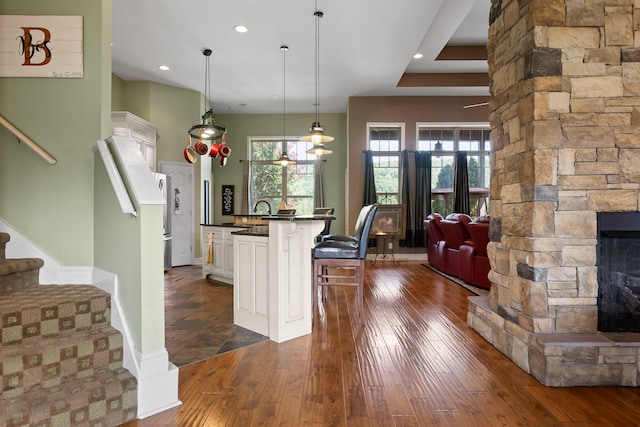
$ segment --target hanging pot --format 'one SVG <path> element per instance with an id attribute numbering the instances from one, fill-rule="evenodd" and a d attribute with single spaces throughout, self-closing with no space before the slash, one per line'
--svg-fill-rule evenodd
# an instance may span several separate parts
<path id="1" fill-rule="evenodd" d="M 231 148 L 224 142 L 220 144 L 219 149 L 219 153 L 221 157 L 225 158 L 229 157 L 231 153 Z"/>
<path id="2" fill-rule="evenodd" d="M 196 152 L 201 156 L 207 154 L 209 150 L 208 145 L 201 141 L 197 141 L 194 147 Z"/>
<path id="3" fill-rule="evenodd" d="M 212 143 L 209 153 L 209 155 L 211 158 L 215 158 L 218 156 L 220 147 L 219 146 L 216 142 Z"/>
<path id="4" fill-rule="evenodd" d="M 197 162 L 197 154 L 191 143 L 191 139 L 188 135 L 189 144 L 184 150 L 184 155 L 185 159 L 188 163 L 192 163 L 192 164 Z"/>

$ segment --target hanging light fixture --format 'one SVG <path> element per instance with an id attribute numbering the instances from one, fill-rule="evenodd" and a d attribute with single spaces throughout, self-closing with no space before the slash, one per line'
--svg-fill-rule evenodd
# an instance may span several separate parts
<path id="1" fill-rule="evenodd" d="M 313 155 L 320 156 L 325 155 L 333 153 L 333 151 L 328 149 L 327 150 L 325 146 L 323 143 L 319 143 L 314 145 L 314 147 L 306 151 L 306 153 L 311 154 L 315 154 Z"/>
<path id="2" fill-rule="evenodd" d="M 210 104 L 210 91 L 211 87 L 210 78 L 210 57 L 213 52 L 209 49 L 204 49 L 202 52 L 206 59 L 205 72 L 205 91 L 207 111 L 201 116 L 201 123 L 192 126 L 189 130 L 189 137 L 198 140 L 205 140 L 212 141 L 221 137 L 226 131 L 226 129 L 224 125 L 215 121 L 212 108 Z"/>
<path id="3" fill-rule="evenodd" d="M 284 167 L 291 164 L 295 164 L 295 161 L 289 158 L 287 151 L 286 128 L 286 53 L 289 49 L 287 45 L 283 45 L 279 47 L 283 53 L 283 129 L 282 152 L 280 158 L 274 161 L 275 164 L 278 164 Z"/>
<path id="4" fill-rule="evenodd" d="M 312 124 L 308 135 L 300 138 L 301 141 L 308 142 L 312 142 L 315 147 L 306 152 L 310 154 L 315 154 L 315 149 L 319 144 L 323 144 L 334 140 L 334 138 L 325 134 L 325 128 L 319 123 L 319 21 L 323 16 L 323 12 L 317 10 L 317 0 L 315 1 L 315 10 L 314 14 L 315 18 L 315 105 L 315 120 Z"/>

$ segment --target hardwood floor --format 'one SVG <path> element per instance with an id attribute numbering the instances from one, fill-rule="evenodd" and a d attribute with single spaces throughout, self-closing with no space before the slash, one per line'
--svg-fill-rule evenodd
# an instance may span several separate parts
<path id="1" fill-rule="evenodd" d="M 471 293 L 418 263 L 403 263 L 398 267 L 385 263 L 367 265 L 365 275 L 365 309 L 360 318 L 356 314 L 353 288 L 329 288 L 312 334 L 280 344 L 266 341 L 181 367 L 179 377 L 179 395 L 183 405 L 125 426 L 487 426 L 631 426 L 640 424 L 640 389 L 619 387 L 548 388 L 543 386 L 495 349 L 466 325 L 466 299 Z"/>

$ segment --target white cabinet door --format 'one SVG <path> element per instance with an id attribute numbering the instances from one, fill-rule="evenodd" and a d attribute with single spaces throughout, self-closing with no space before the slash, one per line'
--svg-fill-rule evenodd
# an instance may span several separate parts
<path id="1" fill-rule="evenodd" d="M 234 257 L 235 261 L 234 280 L 234 324 L 250 330 L 268 336 L 269 332 L 269 288 L 268 284 L 269 276 L 268 253 L 269 249 L 268 238 L 260 236 L 236 236 L 234 240 Z"/>

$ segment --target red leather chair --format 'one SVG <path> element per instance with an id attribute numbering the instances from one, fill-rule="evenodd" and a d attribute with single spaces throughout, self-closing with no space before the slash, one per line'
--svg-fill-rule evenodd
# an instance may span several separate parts
<path id="1" fill-rule="evenodd" d="M 454 213 L 447 216 L 444 220 L 440 221 L 440 227 L 444 236 L 445 246 L 445 267 L 444 272 L 456 277 L 460 277 L 461 266 L 460 261 L 460 246 L 471 238 L 468 225 L 472 220 L 470 216 L 465 214 Z"/>
<path id="2" fill-rule="evenodd" d="M 444 271 L 445 267 L 445 248 L 444 237 L 439 226 L 440 221 L 443 219 L 441 215 L 437 213 L 431 213 L 424 221 L 425 229 L 427 236 L 427 252 L 430 265 L 439 270 Z"/>
<path id="3" fill-rule="evenodd" d="M 488 278 L 490 267 L 487 251 L 487 245 L 489 242 L 489 232 L 490 216 L 483 216 L 477 218 L 468 224 L 469 229 L 471 236 L 471 240 L 460 246 L 461 279 L 468 283 L 485 288 L 490 288 L 491 284 Z"/>

